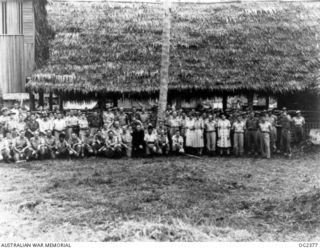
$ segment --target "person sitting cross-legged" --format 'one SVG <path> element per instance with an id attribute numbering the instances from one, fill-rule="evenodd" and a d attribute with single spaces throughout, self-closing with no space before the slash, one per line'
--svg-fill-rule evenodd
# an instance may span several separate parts
<path id="1" fill-rule="evenodd" d="M 59 158 L 68 158 L 69 156 L 70 150 L 70 146 L 66 140 L 66 136 L 65 133 L 61 133 L 60 135 L 59 133 L 59 138 L 57 142 L 56 143 L 56 157 Z"/>
<path id="2" fill-rule="evenodd" d="M 4 138 L 2 133 L 0 133 L 0 161 L 3 160 L 7 163 L 9 163 L 11 159 L 11 155 L 9 145 L 8 143 Z"/>
<path id="3" fill-rule="evenodd" d="M 144 140 L 146 144 L 146 155 L 149 156 L 155 155 L 157 152 L 157 135 L 154 130 L 152 125 L 149 125 L 147 131 L 147 132 L 144 137 Z"/>
<path id="4" fill-rule="evenodd" d="M 68 143 L 70 146 L 70 155 L 77 158 L 81 156 L 82 157 L 84 157 L 83 148 L 83 144 L 81 140 L 74 131 L 73 133 L 72 131 L 71 136 L 68 141 Z"/>
<path id="5" fill-rule="evenodd" d="M 52 132 L 51 130 L 47 130 L 46 133 L 46 135 L 44 139 L 45 143 L 45 157 L 47 157 L 51 159 L 54 159 L 56 156 L 56 140 L 54 136 L 53 137 Z"/>
<path id="6" fill-rule="evenodd" d="M 98 130 L 94 137 L 94 142 L 95 140 L 93 147 L 96 154 L 96 155 L 101 156 L 105 156 L 106 150 L 105 138 L 101 130 Z"/>
<path id="7" fill-rule="evenodd" d="M 34 137 L 32 137 L 30 138 L 31 150 L 31 158 L 36 160 L 39 159 L 43 159 L 45 154 L 45 142 L 43 138 L 39 136 L 39 131 L 35 131 L 34 133 Z"/>
<path id="8" fill-rule="evenodd" d="M 24 131 L 21 131 L 18 137 L 15 138 L 13 144 L 13 157 L 15 162 L 19 162 L 21 160 L 29 160 L 32 152 L 30 148 L 30 143 L 26 136 Z"/>
<path id="9" fill-rule="evenodd" d="M 175 135 L 173 135 L 172 140 L 172 149 L 173 153 L 178 154 L 183 154 L 185 153 L 184 149 L 183 145 L 184 147 L 184 140 L 182 136 L 181 137 L 180 132 L 178 129 L 175 133 Z"/>
<path id="10" fill-rule="evenodd" d="M 157 138 L 157 149 L 158 154 L 163 155 L 168 155 L 170 147 L 169 144 L 169 140 L 167 134 L 164 130 L 160 130 L 158 135 Z"/>
<path id="11" fill-rule="evenodd" d="M 96 154 L 95 145 L 95 141 L 94 137 L 91 133 L 89 129 L 86 129 L 86 131 L 83 136 L 82 140 L 83 144 L 83 152 L 85 156 L 97 155 Z"/>
<path id="12" fill-rule="evenodd" d="M 119 137 L 117 136 L 115 136 L 114 132 L 111 130 L 109 130 L 108 135 L 106 139 L 106 157 L 111 158 L 116 158 L 121 157 L 122 151 L 121 142 L 120 144 Z"/>

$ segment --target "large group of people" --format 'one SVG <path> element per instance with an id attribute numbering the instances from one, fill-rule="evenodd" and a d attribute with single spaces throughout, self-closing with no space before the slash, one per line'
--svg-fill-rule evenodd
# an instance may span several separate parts
<path id="1" fill-rule="evenodd" d="M 276 153 L 281 153 L 290 158 L 292 154 L 291 145 L 301 143 L 304 139 L 304 130 L 305 120 L 302 116 L 300 111 L 296 111 L 292 118 L 285 109 L 279 110 L 253 111 L 234 111 L 226 113 L 219 110 L 207 109 L 198 111 L 194 110 L 168 109 L 166 113 L 166 118 L 162 125 L 156 126 L 157 115 L 156 110 L 148 111 L 143 108 L 138 111 L 135 107 L 129 110 L 108 107 L 104 110 L 82 111 L 77 110 L 63 111 L 56 110 L 52 111 L 45 110 L 41 107 L 33 112 L 24 110 L 16 103 L 13 108 L 2 108 L 0 118 L 0 160 L 7 162 L 18 162 L 24 160 L 41 160 L 47 158 L 78 158 L 92 156 L 98 156 L 111 158 L 185 154 L 199 156 L 205 154 L 211 156 L 227 156 L 231 155 L 239 157 L 247 155 L 269 158 Z"/>

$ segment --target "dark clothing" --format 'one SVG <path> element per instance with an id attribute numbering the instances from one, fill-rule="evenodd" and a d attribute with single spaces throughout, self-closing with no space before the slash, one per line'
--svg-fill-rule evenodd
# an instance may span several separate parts
<path id="1" fill-rule="evenodd" d="M 138 131 L 134 131 L 132 134 L 132 143 L 133 155 L 136 156 L 142 155 L 144 152 L 145 147 L 144 136 L 144 131 L 142 130 Z"/>
<path id="2" fill-rule="evenodd" d="M 92 116 L 88 119 L 89 125 L 89 127 L 92 128 L 98 128 L 102 127 L 103 123 L 102 118 L 99 116 Z"/>

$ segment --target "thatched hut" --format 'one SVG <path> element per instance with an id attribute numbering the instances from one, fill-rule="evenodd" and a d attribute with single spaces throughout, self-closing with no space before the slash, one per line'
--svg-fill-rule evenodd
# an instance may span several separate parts
<path id="1" fill-rule="evenodd" d="M 172 9 L 171 50 L 169 97 L 211 96 L 248 95 L 256 94 L 281 98 L 285 96 L 305 92 L 313 93 L 319 88 L 318 79 L 320 65 L 318 39 L 320 28 L 320 4 L 314 3 L 243 3 L 240 4 L 173 4 Z M 27 90 L 35 92 L 53 92 L 69 99 L 97 99 L 129 97 L 134 98 L 157 97 L 159 92 L 162 24 L 162 9 L 159 3 L 74 2 L 64 2 L 54 1 L 48 8 L 49 23 L 55 32 L 55 36 L 50 45 L 50 57 L 47 64 L 34 73 L 31 80 L 27 85 Z"/>

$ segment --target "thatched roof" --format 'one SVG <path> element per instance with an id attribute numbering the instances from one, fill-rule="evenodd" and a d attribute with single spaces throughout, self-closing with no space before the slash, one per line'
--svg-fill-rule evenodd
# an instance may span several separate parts
<path id="1" fill-rule="evenodd" d="M 320 5 L 315 3 L 300 4 L 296 3 L 227 4 L 229 5 L 218 4 L 212 5 L 174 4 L 172 10 L 170 82 L 169 89 L 182 92 L 195 90 L 220 93 L 225 92 L 231 93 L 252 91 L 277 94 L 314 88 L 317 84 L 318 74 L 320 67 L 317 32 L 320 36 Z M 49 21 L 56 34 L 50 45 L 50 58 L 47 64 L 34 74 L 27 86 L 30 90 L 56 91 L 73 94 L 77 93 L 88 94 L 95 92 L 100 94 L 157 93 L 159 89 L 160 74 L 162 20 L 161 4 L 134 3 L 60 3 L 56 2 L 48 7 Z"/>

